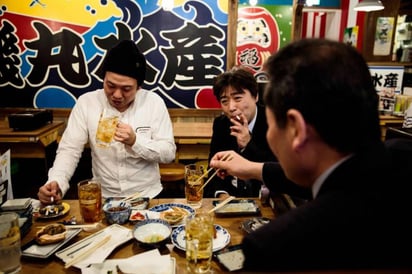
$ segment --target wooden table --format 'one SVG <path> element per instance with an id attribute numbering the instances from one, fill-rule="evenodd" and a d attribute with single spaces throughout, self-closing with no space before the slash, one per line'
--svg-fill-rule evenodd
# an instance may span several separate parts
<path id="1" fill-rule="evenodd" d="M 42 158 L 46 159 L 46 148 L 58 139 L 59 131 L 64 125 L 64 121 L 55 121 L 35 130 L 25 131 L 16 131 L 9 127 L 7 121 L 0 121 L 0 151 L 3 152 L 10 149 L 12 158 Z"/>
<path id="2" fill-rule="evenodd" d="M 22 257 L 22 273 L 46 273 L 80 273 L 79 269 L 72 267 L 65 269 L 63 261 L 53 256 L 46 260 L 28 258 Z M 244 216 L 242 217 L 216 217 L 215 222 L 228 230 L 231 236 L 230 245 L 235 245 L 240 243 L 245 232 L 239 227 L 243 221 L 251 218 L 251 216 Z M 78 220 L 81 220 L 79 211 L 78 200 L 65 200 L 70 206 L 70 211 L 67 215 L 60 218 L 46 221 L 42 220 L 35 220 L 30 231 L 22 240 L 22 246 L 30 241 L 34 236 L 38 226 L 42 226 L 48 223 L 61 221 L 74 215 Z M 136 240 L 132 239 L 114 250 L 109 258 L 126 258 L 148 250 L 140 247 Z M 171 251 L 166 247 L 160 249 L 161 254 L 169 254 L 176 258 L 176 273 L 186 273 L 186 266 L 185 253 L 172 245 L 172 243 L 167 245 L 174 248 Z M 150 203 L 149 207 L 164 203 L 185 203 L 185 199 L 152 199 Z M 262 216 L 270 218 L 274 218 L 274 214 L 272 210 L 269 206 L 265 207 L 261 205 L 259 200 L 257 200 Z M 215 199 L 205 199 L 202 208 L 207 210 L 213 208 L 212 201 Z M 70 244 L 87 236 L 91 233 L 83 231 L 71 241 Z M 214 261 L 212 263 L 213 273 L 223 273 L 221 267 Z M 133 228 L 133 224 L 126 224 L 125 227 Z"/>
<path id="3" fill-rule="evenodd" d="M 81 273 L 79 269 L 72 267 L 65 269 L 63 261 L 53 255 L 47 259 L 38 259 L 22 258 L 22 269 L 21 273 L 49 273 L 53 274 L 64 273 Z M 215 216 L 215 223 L 220 225 L 229 231 L 231 238 L 229 246 L 235 245 L 240 243 L 245 233 L 240 227 L 241 223 L 252 216 L 234 217 L 219 217 Z M 48 223 L 60 221 L 67 219 L 72 216 L 80 219 L 78 200 L 64 200 L 71 206 L 70 211 L 67 215 L 60 218 L 47 221 L 34 220 L 33 226 L 30 231 L 22 240 L 22 245 L 33 239 L 36 231 L 36 227 L 44 225 Z M 278 272 L 271 273 L 302 273 L 345 274 L 350 273 L 355 274 L 385 274 L 389 273 L 398 274 L 412 273 L 410 269 L 400 270 L 380 270 L 373 269 L 371 270 L 336 270 L 330 271 L 326 270 L 322 271 Z M 116 248 L 107 259 L 118 258 L 126 258 L 147 251 L 147 249 L 140 247 L 136 240 L 132 239 Z M 176 259 L 176 274 L 188 273 L 186 267 L 185 253 L 175 247 L 171 244 L 169 244 L 159 250 L 163 254 L 169 254 Z M 149 207 L 164 203 L 185 203 L 185 199 L 152 199 L 150 203 Z M 269 206 L 262 206 L 259 200 L 256 199 L 260 209 L 262 217 L 275 218 L 275 214 Z M 212 270 L 209 274 L 220 273 L 227 273 L 212 259 Z M 90 235 L 92 233 L 83 231 L 68 243 L 69 245 Z M 205 199 L 202 208 L 207 210 L 211 208 L 213 199 Z M 125 226 L 132 229 L 133 224 L 126 224 Z"/>
<path id="4" fill-rule="evenodd" d="M 210 143 L 212 135 L 213 129 L 212 131 L 213 122 L 173 122 L 173 128 L 176 146 L 177 146 L 176 155 L 176 161 L 183 160 L 203 160 L 208 159 L 210 147 Z"/>
<path id="5" fill-rule="evenodd" d="M 380 115 L 381 136 L 381 138 L 383 142 L 386 138 L 386 132 L 389 127 L 395 127 L 402 126 L 404 119 L 403 117 L 398 116 L 384 115 Z"/>

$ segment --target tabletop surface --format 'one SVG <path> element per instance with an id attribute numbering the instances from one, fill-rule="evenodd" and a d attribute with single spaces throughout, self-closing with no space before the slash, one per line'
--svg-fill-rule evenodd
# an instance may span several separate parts
<path id="1" fill-rule="evenodd" d="M 82 273 L 79 269 L 72 267 L 65 269 L 63 261 L 53 255 L 46 259 L 29 258 L 25 257 L 22 258 L 22 269 L 21 273 Z M 229 232 L 231 236 L 229 246 L 239 244 L 246 232 L 240 227 L 244 221 L 257 216 L 242 216 L 220 217 L 215 215 L 215 224 L 219 224 Z M 40 227 L 49 223 L 60 222 L 68 219 L 74 216 L 77 220 L 81 220 L 79 209 L 78 200 L 63 200 L 71 206 L 69 212 L 64 216 L 54 219 L 38 220 L 34 219 L 32 227 L 30 231 L 22 240 L 22 246 L 33 239 L 36 232 Z M 137 241 L 133 238 L 115 249 L 107 259 L 120 258 L 126 258 L 149 250 L 140 246 Z M 175 247 L 170 242 L 165 246 L 159 249 L 161 254 L 169 254 L 176 259 L 176 274 L 187 273 L 186 267 L 185 252 Z M 325 271 L 317 271 L 316 273 L 331 274 L 355 273 L 362 274 L 411 273 L 411 270 L 373 270 L 341 270 Z M 254 199 L 260 210 L 259 216 L 267 217 L 274 220 L 275 215 L 270 206 L 263 206 L 258 199 Z M 153 199 L 150 201 L 149 208 L 166 203 L 180 203 L 185 204 L 185 200 L 180 198 L 178 199 L 169 198 L 167 199 Z M 219 273 L 228 273 L 213 259 L 210 274 Z M 81 231 L 78 235 L 69 242 L 67 246 L 76 242 L 96 232 L 89 232 Z M 203 199 L 203 204 L 200 210 L 208 210 L 212 208 L 214 199 Z M 133 229 L 134 224 L 126 224 L 123 226 Z M 284 272 L 287 273 L 314 273 L 316 272 L 306 272 Z M 103 228 L 108 225 L 102 220 Z M 272 272 L 275 273 L 284 273 L 282 272 Z"/>
<path id="2" fill-rule="evenodd" d="M 22 273 L 36 273 L 33 271 L 43 271 L 40 273 L 80 273 L 79 269 L 72 267 L 65 269 L 63 261 L 53 255 L 46 259 L 30 258 L 22 257 Z M 246 216 L 222 217 L 215 216 L 215 224 L 219 224 L 229 232 L 231 236 L 229 246 L 235 245 L 240 243 L 243 236 L 246 232 L 240 227 L 243 222 L 256 216 Z M 68 219 L 74 216 L 77 220 L 81 220 L 79 209 L 78 200 L 63 200 L 70 205 L 70 211 L 64 216 L 54 219 L 38 220 L 34 219 L 32 227 L 30 231 L 22 240 L 22 246 L 34 238 L 34 236 L 39 227 L 49 223 L 60 222 Z M 109 258 L 126 258 L 147 251 L 147 248 L 142 248 L 134 238 L 120 246 L 113 251 Z M 176 259 L 176 273 L 186 273 L 186 267 L 185 252 L 175 247 L 169 242 L 166 246 L 159 249 L 161 254 L 169 254 Z M 149 208 L 166 203 L 179 203 L 186 204 L 185 199 L 177 199 L 169 198 L 167 199 L 153 199 L 150 201 Z M 256 201 L 261 213 L 257 216 L 263 216 L 274 219 L 274 214 L 272 210 L 269 206 L 263 207 L 257 198 Z M 69 245 L 92 234 L 91 232 L 82 231 L 67 244 Z M 206 210 L 213 208 L 213 202 L 216 199 L 204 199 L 201 209 Z M 214 261 L 212 261 L 212 273 L 221 273 L 225 271 Z M 134 225 L 129 223 L 123 226 L 133 229 Z M 104 219 L 102 224 L 106 226 Z"/>
<path id="3" fill-rule="evenodd" d="M 3 120 L 1 121 L 0 122 L 0 137 L 36 137 L 42 134 L 51 130 L 53 130 L 60 127 L 64 125 L 64 121 L 54 121 L 43 126 L 37 129 L 27 131 L 19 130 L 15 130 L 9 127 L 8 123 L 4 120 Z"/>

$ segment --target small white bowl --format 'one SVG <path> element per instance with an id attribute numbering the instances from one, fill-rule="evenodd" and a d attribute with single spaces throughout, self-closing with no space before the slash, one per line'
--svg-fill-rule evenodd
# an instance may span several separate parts
<path id="1" fill-rule="evenodd" d="M 136 224 L 134 230 L 133 234 L 137 241 L 143 244 L 150 245 L 156 245 L 154 246 L 160 245 L 166 242 L 169 238 L 171 234 L 172 229 L 168 222 L 161 219 L 146 219 Z"/>

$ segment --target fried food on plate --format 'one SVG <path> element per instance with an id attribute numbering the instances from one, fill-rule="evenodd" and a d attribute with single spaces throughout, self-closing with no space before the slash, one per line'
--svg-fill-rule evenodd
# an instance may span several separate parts
<path id="1" fill-rule="evenodd" d="M 62 224 L 49 224 L 37 231 L 35 239 L 38 244 L 41 245 L 45 245 L 59 242 L 64 240 L 67 232 L 65 226 Z"/>

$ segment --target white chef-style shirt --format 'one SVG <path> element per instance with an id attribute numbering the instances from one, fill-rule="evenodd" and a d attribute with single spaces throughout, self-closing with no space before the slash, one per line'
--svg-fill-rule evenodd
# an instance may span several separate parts
<path id="1" fill-rule="evenodd" d="M 47 183 L 57 181 L 64 195 L 69 188 L 69 181 L 75 171 L 85 145 L 88 143 L 91 149 L 92 157 L 92 170 L 94 178 L 99 178 L 102 185 L 102 197 L 114 197 L 127 196 L 139 192 L 142 196 L 152 198 L 161 192 L 162 188 L 158 163 L 172 162 L 175 157 L 176 147 L 174 140 L 172 123 L 166 106 L 162 98 L 153 92 L 141 89 L 137 93 L 134 101 L 127 110 L 121 113 L 110 106 L 103 89 L 94 91 L 86 93 L 79 97 L 76 104 L 72 110 L 65 130 L 60 141 L 53 167 L 49 170 Z M 135 144 L 131 147 L 119 142 L 115 141 L 107 149 L 96 146 L 95 138 L 100 114 L 103 108 L 110 108 L 119 113 L 121 122 L 131 125 L 136 134 Z"/>

